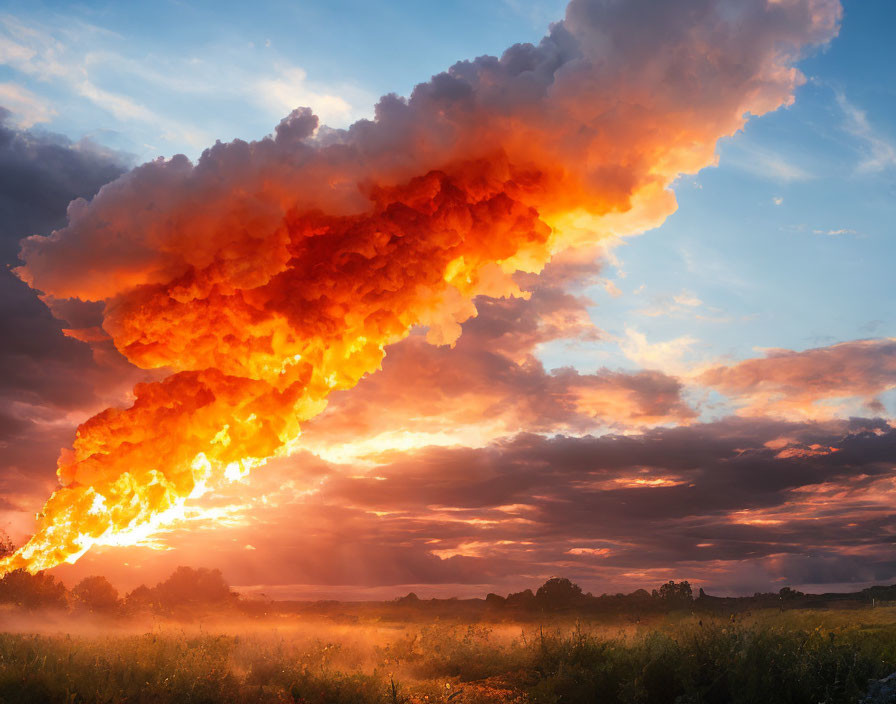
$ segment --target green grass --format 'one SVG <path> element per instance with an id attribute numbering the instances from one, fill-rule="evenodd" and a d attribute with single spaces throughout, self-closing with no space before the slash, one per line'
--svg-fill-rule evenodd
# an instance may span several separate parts
<path id="1" fill-rule="evenodd" d="M 347 626 L 297 620 L 275 627 L 264 623 L 234 626 L 226 633 L 164 629 L 145 634 L 93 636 L 0 633 L 0 702 L 178 702 L 291 702 L 352 704 L 530 702 L 534 704 L 591 702 L 629 704 L 755 703 L 772 704 L 856 703 L 870 680 L 896 671 L 896 609 L 858 611 L 764 612 L 736 620 L 687 614 L 638 625 L 605 622 L 526 624 L 442 623 L 414 624 L 370 622 Z"/>

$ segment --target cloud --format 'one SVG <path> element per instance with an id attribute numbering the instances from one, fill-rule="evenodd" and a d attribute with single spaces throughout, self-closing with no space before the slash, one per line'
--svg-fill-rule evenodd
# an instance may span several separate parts
<path id="1" fill-rule="evenodd" d="M 858 235 L 859 233 L 855 230 L 847 228 L 840 228 L 836 229 L 821 230 L 817 229 L 813 230 L 813 234 L 831 236 Z"/>
<path id="2" fill-rule="evenodd" d="M 884 338 L 852 341 L 798 352 L 778 349 L 768 351 L 765 357 L 747 360 L 728 366 L 717 366 L 697 376 L 699 383 L 712 387 L 732 398 L 740 406 L 739 413 L 746 415 L 773 415 L 785 417 L 829 418 L 841 411 L 840 404 L 846 399 L 859 398 L 871 403 L 876 395 L 896 387 L 896 340 Z"/>
<path id="3" fill-rule="evenodd" d="M 72 199 L 91 196 L 103 185 L 126 170 L 126 158 L 85 141 L 74 143 L 58 135 L 23 131 L 9 125 L 8 114 L 0 108 L 0 213 L 0 366 L 3 370 L 0 389 L 0 494 L 12 498 L 44 493 L 55 484 L 54 468 L 58 447 L 70 442 L 76 424 L 83 416 L 115 401 L 120 401 L 133 381 L 126 362 L 108 342 L 92 348 L 63 335 L 64 322 L 55 318 L 36 294 L 11 274 L 8 267 L 17 262 L 18 242 L 22 237 L 37 232 L 48 232 L 65 224 L 66 208 Z M 102 319 L 96 307 L 61 300 L 55 306 L 61 318 L 85 325 Z"/>
<path id="4" fill-rule="evenodd" d="M 656 300 L 650 307 L 639 309 L 636 313 L 649 317 L 657 317 L 679 315 L 683 313 L 692 312 L 694 309 L 702 307 L 703 303 L 695 294 L 686 290 L 683 290 L 677 294 L 673 295 L 670 300 L 668 297 Z"/>
<path id="5" fill-rule="evenodd" d="M 97 85 L 91 73 L 96 67 L 96 55 L 90 51 L 80 49 L 78 45 L 83 43 L 86 35 L 89 44 L 108 34 L 104 29 L 83 23 L 67 21 L 64 27 L 46 27 L 29 25 L 16 18 L 5 16 L 0 18 L 0 60 L 6 65 L 40 83 L 51 83 L 84 98 L 121 121 L 130 122 L 136 121 L 157 126 L 171 139 L 184 140 L 196 147 L 208 142 L 208 137 L 199 130 L 179 123 L 142 104 L 128 95 L 110 90 Z M 22 102 L 31 104 L 30 113 L 32 122 L 48 122 L 56 113 L 39 98 L 19 86 L 7 96 L 14 109 Z M 22 123 L 23 128 L 31 125 Z"/>
<path id="6" fill-rule="evenodd" d="M 136 121 L 149 122 L 164 121 L 157 114 L 124 95 L 115 94 L 109 91 L 99 88 L 90 81 L 86 79 L 80 82 L 78 90 L 83 96 L 88 98 L 99 107 L 109 112 L 122 121 Z"/>
<path id="7" fill-rule="evenodd" d="M 665 341 L 650 343 L 645 334 L 626 326 L 625 337 L 618 341 L 621 350 L 628 358 L 643 368 L 663 371 L 674 374 L 685 375 L 692 371 L 693 365 L 686 360 L 692 349 L 699 341 L 691 336 L 685 335 Z"/>
<path id="8" fill-rule="evenodd" d="M 355 109 L 345 98 L 335 94 L 318 92 L 308 86 L 307 74 L 303 69 L 293 66 L 281 67 L 276 77 L 258 79 L 256 82 L 257 88 L 263 100 L 274 114 L 285 114 L 300 106 L 310 106 L 322 119 L 327 124 L 347 124 Z"/>
<path id="9" fill-rule="evenodd" d="M 349 83 L 325 84 L 309 79 L 304 70 L 266 52 L 235 50 L 233 46 L 193 48 L 187 58 L 170 53 L 147 52 L 116 34 L 67 16 L 51 17 L 39 25 L 8 16 L 0 18 L 0 61 L 16 71 L 39 92 L 50 85 L 57 95 L 84 99 L 132 128 L 159 130 L 151 141 L 159 140 L 194 154 L 213 141 L 210 126 L 230 131 L 239 127 L 234 119 L 222 120 L 221 112 L 235 112 L 232 106 L 252 106 L 269 120 L 276 120 L 299 106 L 310 106 L 330 125 L 345 126 L 371 111 L 376 97 Z M 55 114 L 40 98 L 11 83 L 7 85 L 7 106 L 27 102 L 28 111 L 15 110 L 34 121 L 47 121 Z M 242 113 L 237 120 L 245 131 L 247 119 Z"/>
<path id="10" fill-rule="evenodd" d="M 866 112 L 850 102 L 842 91 L 835 91 L 835 98 L 845 117 L 845 129 L 859 140 L 865 155 L 856 170 L 861 173 L 877 173 L 896 166 L 896 145 L 887 137 L 874 128 L 869 120 Z"/>
<path id="11" fill-rule="evenodd" d="M 19 128 L 27 128 L 39 123 L 49 122 L 57 113 L 48 103 L 21 86 L 10 82 L 0 83 L 0 104 L 17 116 L 16 123 Z"/>
<path id="12" fill-rule="evenodd" d="M 586 306 L 589 301 L 563 291 L 567 276 L 575 275 L 575 268 L 559 274 L 551 264 L 541 278 L 528 277 L 529 299 L 477 299 L 478 315 L 463 324 L 463 331 L 454 348 L 431 346 L 422 335 L 414 335 L 389 348 L 380 371 L 363 379 L 354 389 L 332 395 L 327 411 L 304 426 L 301 446 L 335 462 L 389 455 L 393 451 L 428 445 L 457 445 L 479 446 L 522 427 L 534 432 L 585 432 L 600 428 L 628 429 L 675 422 L 688 423 L 695 414 L 681 398 L 682 385 L 677 380 L 661 373 L 646 371 L 628 373 L 601 369 L 589 374 L 566 368 L 547 371 L 535 355 L 539 344 L 560 339 L 599 340 L 600 334 L 588 317 Z"/>
<path id="13" fill-rule="evenodd" d="M 20 238 L 38 232 L 47 232 L 65 224 L 66 209 L 70 201 L 84 194 L 90 196 L 103 184 L 117 177 L 126 169 L 126 158 L 97 146 L 88 140 L 74 143 L 61 136 L 49 134 L 37 134 L 17 129 L 9 125 L 10 113 L 0 107 L 0 166 L 4 187 L 0 195 L 0 255 L 4 264 L 9 265 L 16 263 Z"/>
<path id="14" fill-rule="evenodd" d="M 657 428 L 641 434 L 549 438 L 532 434 L 504 438 L 481 448 L 424 448 L 397 455 L 371 473 L 330 465 L 304 453 L 279 461 L 264 472 L 217 498 L 217 506 L 235 502 L 242 507 L 234 524 L 176 531 L 164 536 L 169 552 L 136 549 L 124 555 L 108 551 L 57 571 L 68 580 L 99 571 L 110 572 L 125 558 L 133 567 L 122 579 L 150 581 L 180 563 L 220 565 L 234 584 L 277 585 L 292 597 L 321 592 L 320 585 L 340 586 L 340 592 L 352 598 L 372 587 L 395 586 L 379 595 L 393 596 L 407 584 L 424 584 L 443 597 L 457 592 L 459 584 L 477 585 L 466 593 L 519 590 L 561 573 L 596 593 L 651 587 L 669 579 L 689 579 L 712 591 L 749 593 L 775 589 L 779 584 L 814 585 L 848 582 L 857 586 L 896 578 L 889 536 L 896 527 L 891 509 L 896 431 L 881 421 L 802 423 L 730 418 L 723 421 L 678 428 Z"/>
<path id="15" fill-rule="evenodd" d="M 724 151 L 723 160 L 726 165 L 733 167 L 764 180 L 785 184 L 809 180 L 814 177 L 813 173 L 809 170 L 788 160 L 780 153 L 763 148 L 744 137 L 731 142 Z"/>

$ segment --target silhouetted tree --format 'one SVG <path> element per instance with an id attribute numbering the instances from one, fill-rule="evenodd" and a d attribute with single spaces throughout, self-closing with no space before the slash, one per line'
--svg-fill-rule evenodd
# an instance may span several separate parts
<path id="1" fill-rule="evenodd" d="M 803 592 L 795 590 L 788 586 L 785 586 L 779 590 L 778 595 L 782 600 L 790 600 L 805 596 Z"/>
<path id="2" fill-rule="evenodd" d="M 41 572 L 33 575 L 22 569 L 18 569 L 6 574 L 0 581 L 0 602 L 12 603 L 24 608 L 32 609 L 47 608 L 64 608 L 68 607 L 67 590 L 61 582 L 57 582 L 54 577 Z"/>
<path id="3" fill-rule="evenodd" d="M 91 611 L 104 612 L 111 612 L 120 605 L 117 589 L 103 576 L 92 576 L 85 578 L 74 587 L 72 593 L 79 603 Z"/>
<path id="4" fill-rule="evenodd" d="M 398 604 L 405 605 L 414 605 L 419 603 L 420 601 L 419 597 L 413 592 L 409 592 L 406 596 L 397 598 L 396 601 Z"/>
<path id="5" fill-rule="evenodd" d="M 514 608 L 532 608 L 535 604 L 535 596 L 531 589 L 527 589 L 521 592 L 508 594 L 506 601 L 506 606 Z"/>
<path id="6" fill-rule="evenodd" d="M 668 606 L 683 606 L 689 604 L 693 599 L 692 590 L 688 581 L 683 581 L 678 584 L 671 580 L 660 586 L 659 591 L 654 590 L 654 595 L 665 602 Z"/>
<path id="7" fill-rule="evenodd" d="M 33 575 L 22 569 L 18 569 L 4 575 L 0 581 L 0 602 L 11 603 L 28 609 L 49 608 L 65 608 L 68 602 L 66 589 L 62 583 L 56 581 L 54 577 L 46 575 L 42 572 Z M 16 551 L 16 546 L 5 532 L 0 531 L 0 557 L 12 554 Z"/>
<path id="8" fill-rule="evenodd" d="M 582 603 L 583 597 L 581 588 L 566 578 L 554 577 L 545 582 L 537 591 L 535 595 L 537 603 L 545 609 L 554 610 L 572 607 Z"/>
<path id="9" fill-rule="evenodd" d="M 165 581 L 157 585 L 155 592 L 157 602 L 162 606 L 169 609 L 192 605 L 209 605 L 222 606 L 235 600 L 237 596 L 226 583 L 220 570 L 203 568 L 194 569 L 189 567 L 181 566 Z"/>
<path id="10" fill-rule="evenodd" d="M 128 613 L 133 614 L 141 612 L 147 612 L 153 610 L 157 604 L 157 598 L 155 590 L 151 589 L 145 585 L 140 585 L 125 596 L 124 603 L 124 608 Z"/>
<path id="11" fill-rule="evenodd" d="M 489 593 L 486 597 L 485 602 L 487 606 L 495 608 L 499 608 L 504 606 L 506 602 L 506 599 L 495 593 Z"/>

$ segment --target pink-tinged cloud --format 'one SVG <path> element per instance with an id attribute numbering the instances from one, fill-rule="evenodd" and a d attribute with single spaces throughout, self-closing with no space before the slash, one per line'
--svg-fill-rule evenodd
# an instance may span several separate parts
<path id="1" fill-rule="evenodd" d="M 876 396 L 896 387 L 896 339 L 875 339 L 853 341 L 798 352 L 787 350 L 771 350 L 762 358 L 751 359 L 729 366 L 715 367 L 700 375 L 698 381 L 729 396 L 740 405 L 740 414 L 753 416 L 772 415 L 796 418 L 828 418 L 843 414 L 841 406 L 847 401 L 857 399 L 873 412 L 884 412 Z"/>
<path id="2" fill-rule="evenodd" d="M 326 411 L 304 427 L 302 446 L 335 461 L 361 457 L 375 459 L 378 454 L 428 445 L 482 445 L 496 438 L 520 431 L 581 434 L 598 428 L 635 429 L 666 423 L 689 423 L 696 415 L 682 398 L 683 385 L 676 379 L 655 371 L 622 372 L 603 369 L 587 374 L 568 368 L 547 371 L 535 355 L 539 344 L 563 339 L 598 340 L 601 332 L 591 323 L 586 308 L 589 302 L 560 288 L 581 272 L 578 266 L 560 264 L 560 273 L 552 264 L 542 277 L 519 277 L 531 293 L 529 299 L 478 299 L 478 316 L 463 324 L 463 333 L 453 348 L 431 346 L 422 335 L 414 335 L 391 347 L 379 372 L 367 377 L 354 389 L 334 395 Z"/>

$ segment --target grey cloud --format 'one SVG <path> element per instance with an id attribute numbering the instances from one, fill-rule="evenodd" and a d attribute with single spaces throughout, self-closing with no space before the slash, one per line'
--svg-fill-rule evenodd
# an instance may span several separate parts
<path id="1" fill-rule="evenodd" d="M 113 374 L 97 363 L 91 348 L 62 334 L 66 322 L 56 319 L 37 294 L 12 275 L 8 268 L 16 264 L 19 240 L 34 233 L 46 234 L 65 224 L 67 208 L 73 199 L 92 197 L 102 185 L 122 174 L 126 167 L 126 158 L 85 141 L 74 143 L 59 135 L 14 129 L 3 122 L 9 114 L 0 107 L 0 291 L 0 411 L 0 494 L 26 494 L 30 490 L 46 491 L 46 480 L 53 476 L 58 448 L 69 443 L 75 425 L 62 420 L 67 412 L 82 408 L 93 409 L 103 401 L 97 390 L 110 385 L 121 369 L 116 367 Z M 77 326 L 91 323 L 76 302 L 60 302 L 60 307 Z"/>

